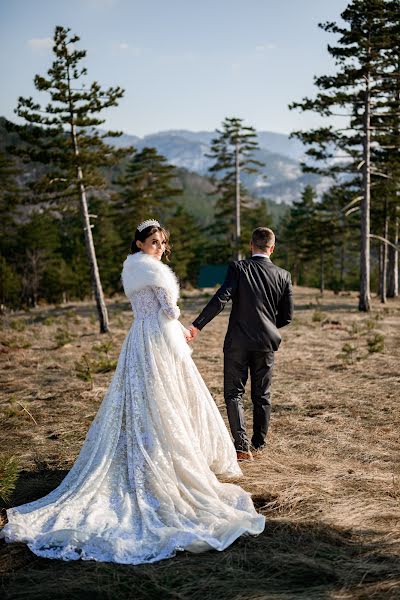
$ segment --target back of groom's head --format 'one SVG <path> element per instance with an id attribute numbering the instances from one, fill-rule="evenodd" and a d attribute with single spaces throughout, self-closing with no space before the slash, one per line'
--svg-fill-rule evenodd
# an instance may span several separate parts
<path id="1" fill-rule="evenodd" d="M 274 232 L 270 229 L 266 227 L 258 227 L 253 231 L 251 241 L 255 249 L 266 252 L 275 245 L 275 236 Z"/>

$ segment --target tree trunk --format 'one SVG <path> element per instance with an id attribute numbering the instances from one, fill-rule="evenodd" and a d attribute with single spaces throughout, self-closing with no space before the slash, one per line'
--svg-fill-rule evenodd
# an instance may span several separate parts
<path id="1" fill-rule="evenodd" d="M 95 298 L 100 326 L 100 333 L 105 333 L 109 331 L 109 326 L 108 315 L 98 268 L 90 221 L 88 211 L 86 195 L 83 179 L 82 169 L 79 165 L 77 168 L 77 176 L 79 184 L 80 204 L 81 214 L 84 226 L 85 244 L 90 267 L 92 290 Z"/>
<path id="2" fill-rule="evenodd" d="M 235 175 L 236 179 L 235 200 L 235 230 L 236 254 L 237 260 L 241 260 L 241 226 L 240 203 L 240 163 L 239 165 L 240 152 L 239 141 L 237 141 L 235 148 Z"/>
<path id="3" fill-rule="evenodd" d="M 339 287 L 340 291 L 344 291 L 345 287 L 344 282 L 345 262 L 345 248 L 344 243 L 341 244 L 340 255 L 340 274 Z"/>
<path id="4" fill-rule="evenodd" d="M 381 303 L 386 303 L 387 276 L 387 265 L 388 245 L 384 242 L 381 247 L 381 251 L 382 255 L 381 260 L 381 266 L 380 289 L 380 297 Z M 384 203 L 384 218 L 383 237 L 385 240 L 388 239 L 388 228 L 389 224 L 388 207 L 388 201 L 386 196 Z"/>
<path id="5" fill-rule="evenodd" d="M 299 273 L 299 267 L 297 262 L 295 262 L 293 266 L 292 279 L 293 285 L 296 286 L 298 285 Z"/>
<path id="6" fill-rule="evenodd" d="M 370 76 L 367 72 L 365 87 L 365 100 L 363 132 L 363 157 L 364 161 L 363 168 L 363 196 L 361 202 L 361 237 L 360 260 L 360 284 L 359 307 L 360 311 L 368 312 L 371 308 L 370 287 L 370 240 L 369 236 L 370 232 L 370 104 L 371 100 L 370 95 Z"/>
<path id="7" fill-rule="evenodd" d="M 84 184 L 75 122 L 75 114 L 71 91 L 70 71 L 68 67 L 67 74 L 69 101 L 70 123 L 70 131 L 74 150 L 80 205 L 80 210 L 83 224 L 85 243 L 87 255 L 90 267 L 92 291 L 95 298 L 100 326 L 100 333 L 105 333 L 109 331 L 109 326 L 108 315 L 97 262 L 90 221 L 87 202 L 86 192 Z"/>
<path id="8" fill-rule="evenodd" d="M 320 294 L 323 295 L 325 286 L 324 277 L 324 251 L 322 247 L 321 246 L 320 253 Z"/>
<path id="9" fill-rule="evenodd" d="M 393 246 L 389 246 L 388 251 L 388 275 L 387 298 L 393 298 L 399 296 L 399 276 L 398 269 L 399 271 L 398 256 L 399 234 L 399 218 L 400 217 L 396 216 L 394 224 L 394 232 L 393 243 L 397 246 L 396 250 Z"/>
<path id="10" fill-rule="evenodd" d="M 379 242 L 378 253 L 378 275 L 376 292 L 378 297 L 380 297 L 381 293 L 382 271 L 383 248 L 383 242 Z"/>

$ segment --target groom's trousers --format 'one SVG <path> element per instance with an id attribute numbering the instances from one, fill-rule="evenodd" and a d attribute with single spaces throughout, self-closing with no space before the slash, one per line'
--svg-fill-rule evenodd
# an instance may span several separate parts
<path id="1" fill-rule="evenodd" d="M 263 446 L 268 430 L 271 412 L 271 406 L 270 391 L 274 361 L 274 351 L 251 351 L 238 347 L 224 349 L 224 395 L 230 427 L 234 440 L 236 450 L 248 452 L 250 446 L 250 441 L 246 433 L 243 398 L 249 370 L 251 382 L 251 397 L 253 405 L 253 434 L 251 440 L 251 444 L 255 449 Z"/>

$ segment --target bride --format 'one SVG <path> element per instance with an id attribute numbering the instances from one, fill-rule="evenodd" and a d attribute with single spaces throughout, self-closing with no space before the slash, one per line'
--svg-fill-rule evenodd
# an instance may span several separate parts
<path id="1" fill-rule="evenodd" d="M 231 477 L 241 475 L 234 447 L 222 418 L 190 355 L 191 350 L 185 340 L 190 334 L 178 321 L 180 311 L 176 304 L 179 293 L 178 283 L 171 269 L 161 261 L 163 254 L 169 255 L 168 232 L 152 219 L 138 225 L 130 254 L 123 264 L 122 279 L 125 292 L 131 303 L 135 318 L 123 344 L 114 376 L 87 434 L 79 455 L 70 471 L 58 487 L 43 498 L 7 510 L 8 522 L 0 534 L 8 542 L 25 542 L 37 556 L 70 560 L 81 559 L 131 564 L 148 563 L 174 556 L 178 550 L 200 552 L 211 549 L 223 550 L 243 533 L 257 535 L 263 531 L 266 519 L 255 511 L 250 495 L 237 485 L 219 482 L 215 474 Z"/>

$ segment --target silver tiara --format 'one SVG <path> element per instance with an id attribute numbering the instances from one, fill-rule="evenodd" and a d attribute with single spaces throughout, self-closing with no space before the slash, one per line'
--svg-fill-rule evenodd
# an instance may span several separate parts
<path id="1" fill-rule="evenodd" d="M 160 227 L 160 223 L 157 221 L 152 219 L 148 219 L 141 223 L 137 226 L 137 230 L 140 232 L 144 230 L 146 228 L 152 226 Z"/>

